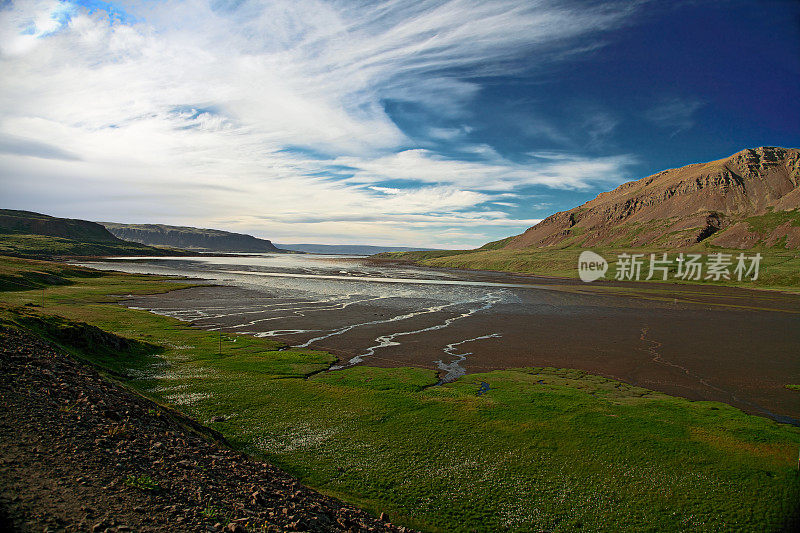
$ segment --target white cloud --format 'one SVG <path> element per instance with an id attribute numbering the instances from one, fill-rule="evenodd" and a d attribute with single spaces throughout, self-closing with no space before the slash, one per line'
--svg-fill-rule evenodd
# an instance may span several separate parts
<path id="1" fill-rule="evenodd" d="M 445 157 L 432 150 L 408 149 L 414 144 L 384 111 L 385 99 L 410 101 L 435 116 L 460 117 L 458 128 L 430 128 L 431 137 L 453 140 L 470 131 L 466 107 L 479 89 L 474 76 L 509 74 L 563 59 L 598 45 L 587 44 L 595 34 L 623 25 L 633 9 L 628 3 L 584 7 L 542 2 L 501 0 L 476 3 L 462 0 L 329 3 L 315 0 L 219 2 L 196 0 L 121 3 L 129 16 L 122 21 L 102 11 L 89 12 L 66 1 L 26 0 L 7 3 L 0 11 L 0 136 L 8 141 L 0 160 L 0 177 L 6 201 L 22 207 L 85 218 L 167 222 L 248 229 L 271 238 L 329 241 L 347 234 L 354 240 L 436 245 L 437 233 L 484 226 L 506 226 L 511 233 L 532 223 L 485 205 L 520 186 L 535 184 L 580 189 L 599 179 L 617 179 L 632 160 L 626 156 L 589 159 L 566 155 L 560 160 L 511 162 L 486 146 L 463 146 L 464 159 Z M 336 164 L 353 168 L 351 179 L 332 180 L 328 177 Z M 385 183 L 406 179 L 406 188 Z"/>
<path id="2" fill-rule="evenodd" d="M 554 188 L 575 189 L 587 189 L 592 182 L 614 182 L 623 178 L 625 169 L 636 161 L 631 155 L 594 158 L 586 158 L 564 154 L 547 154 L 547 157 L 534 157 L 522 163 L 511 162 L 487 147 L 471 146 L 469 152 L 484 156 L 477 160 L 463 160 L 446 158 L 424 149 L 407 150 L 370 160 L 359 158 L 345 157 L 339 158 L 334 162 L 356 169 L 354 176 L 345 181 L 349 183 L 371 183 L 397 180 L 452 185 L 462 188 L 484 191 L 510 191 L 520 186 L 541 185 Z M 543 163 L 535 159 L 547 159 Z"/>

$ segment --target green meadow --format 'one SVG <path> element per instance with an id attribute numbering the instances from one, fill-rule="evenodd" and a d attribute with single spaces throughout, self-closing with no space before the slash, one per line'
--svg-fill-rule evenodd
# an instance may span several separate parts
<path id="1" fill-rule="evenodd" d="M 614 279 L 618 253 L 643 254 L 642 281 L 647 281 L 650 253 L 660 259 L 665 251 L 670 259 L 675 259 L 678 253 L 701 254 L 705 265 L 709 254 L 730 254 L 734 260 L 741 252 L 749 257 L 759 252 L 762 256 L 758 279 L 737 281 L 736 276 L 729 280 L 683 280 L 676 277 L 677 267 L 674 263 L 669 270 L 667 283 L 711 284 L 780 290 L 794 292 L 800 291 L 800 251 L 786 248 L 786 238 L 777 241 L 773 246 L 759 245 L 745 250 L 723 248 L 704 241 L 679 250 L 672 249 L 666 244 L 683 232 L 697 232 L 697 228 L 663 234 L 645 247 L 634 247 L 637 238 L 643 231 L 652 231 L 657 224 L 668 226 L 673 220 L 622 224 L 614 241 L 597 247 L 586 244 L 586 229 L 579 226 L 571 228 L 566 239 L 554 246 L 513 249 L 503 248 L 513 237 L 491 242 L 472 250 L 447 250 L 379 253 L 376 258 L 407 261 L 431 267 L 488 270 L 570 278 L 578 278 L 578 257 L 583 250 L 590 249 L 604 257 L 611 265 L 604 279 Z M 735 221 L 746 222 L 749 230 L 758 234 L 760 243 L 766 242 L 768 236 L 781 225 L 800 226 L 800 210 L 772 212 Z M 652 283 L 665 282 L 656 276 Z M 724 234 L 724 230 L 713 237 Z"/>
<path id="2" fill-rule="evenodd" d="M 578 278 L 578 257 L 584 249 L 570 245 L 557 247 L 512 249 L 483 248 L 474 250 L 407 252 L 395 252 L 379 254 L 378 258 L 409 261 L 428 267 L 489 270 L 569 278 Z M 642 274 L 641 281 L 645 281 L 649 270 L 650 253 L 655 254 L 657 260 L 666 251 L 669 259 L 674 260 L 681 251 L 688 254 L 700 254 L 704 257 L 700 262 L 704 264 L 703 277 L 706 273 L 705 266 L 709 254 L 731 254 L 735 267 L 737 255 L 744 253 L 748 258 L 759 252 L 762 256 L 758 279 L 753 281 L 748 278 L 738 281 L 734 277 L 730 280 L 684 280 L 676 278 L 677 269 L 675 263 L 670 267 L 667 281 L 661 281 L 659 271 L 652 283 L 679 283 L 736 286 L 747 288 L 772 289 L 793 292 L 800 291 L 800 251 L 774 248 L 740 250 L 716 248 L 704 246 L 677 251 L 669 251 L 655 248 L 605 247 L 587 247 L 604 257 L 610 264 L 604 279 L 614 279 L 618 253 L 643 254 Z"/>
<path id="3" fill-rule="evenodd" d="M 439 387 L 433 370 L 360 366 L 326 373 L 336 358 L 317 351 L 280 350 L 279 343 L 253 337 L 206 332 L 178 321 L 116 304 L 124 295 L 162 292 L 190 286 L 187 281 L 145 276 L 94 272 L 57 264 L 0 258 L 0 319 L 6 324 L 29 329 L 103 369 L 109 376 L 220 431 L 237 448 L 278 465 L 313 487 L 377 513 L 385 510 L 394 522 L 431 531 L 775 531 L 797 523 L 800 480 L 797 469 L 800 430 L 714 402 L 692 402 L 569 369 L 524 368 L 470 375 Z M 127 339 L 116 352 L 91 325 Z M 158 484 L 159 472 L 155 465 L 147 478 Z M 484 382 L 490 389 L 478 396 Z"/>
<path id="4" fill-rule="evenodd" d="M 2 234 L 0 238 L 0 254 L 6 254 L 23 257 L 85 256 L 120 255 L 177 255 L 185 252 L 156 248 L 132 242 L 95 242 L 52 236 L 32 234 Z"/>

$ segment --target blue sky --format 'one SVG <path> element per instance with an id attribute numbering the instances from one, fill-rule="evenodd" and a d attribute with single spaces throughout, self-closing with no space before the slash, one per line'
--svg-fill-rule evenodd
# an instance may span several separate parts
<path id="1" fill-rule="evenodd" d="M 672 167 L 724 157 L 742 149 L 761 145 L 800 146 L 800 9 L 797 2 L 688 1 L 684 2 L 447 1 L 189 0 L 102 2 L 30 0 L 4 2 L 0 8 L 0 179 L 5 207 L 35 210 L 59 216 L 138 223 L 157 222 L 244 231 L 282 242 L 354 243 L 443 247 L 470 247 L 520 232 L 555 211 L 571 208 L 620 183 Z"/>

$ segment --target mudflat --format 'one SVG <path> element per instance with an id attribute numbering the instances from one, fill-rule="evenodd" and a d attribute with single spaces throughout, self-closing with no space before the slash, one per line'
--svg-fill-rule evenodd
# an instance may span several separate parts
<path id="1" fill-rule="evenodd" d="M 800 383 L 800 296 L 790 294 L 718 286 L 607 282 L 587 284 L 578 281 L 488 272 L 441 270 L 404 266 L 374 265 L 356 258 L 301 256 L 274 259 L 267 257 L 152 260 L 93 263 L 88 266 L 133 272 L 172 273 L 208 279 L 214 285 L 128 299 L 124 304 L 186 320 L 205 328 L 272 338 L 287 344 L 329 351 L 340 357 L 341 367 L 363 363 L 387 367 L 412 366 L 437 369 L 442 380 L 449 381 L 465 373 L 519 367 L 542 366 L 573 368 L 690 399 L 721 401 L 750 412 L 794 424 L 800 420 L 800 395 L 785 385 Z"/>

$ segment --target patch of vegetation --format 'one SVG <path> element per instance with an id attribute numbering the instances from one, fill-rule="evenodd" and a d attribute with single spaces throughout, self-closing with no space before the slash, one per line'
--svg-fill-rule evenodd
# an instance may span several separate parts
<path id="1" fill-rule="evenodd" d="M 581 250 L 575 248 L 555 249 L 549 249 L 544 253 L 534 249 L 525 248 L 516 250 L 496 250 L 480 251 L 453 257 L 423 260 L 419 263 L 426 266 L 457 268 L 469 268 L 527 273 L 534 273 L 542 275 L 577 277 L 577 261 Z"/>
<path id="2" fill-rule="evenodd" d="M 113 372 L 120 373 L 135 367 L 139 367 L 151 361 L 154 355 L 163 351 L 162 347 L 151 343 L 119 336 L 105 331 L 95 326 L 82 322 L 71 321 L 59 316 L 42 314 L 30 307 L 5 309 L 5 315 L 14 322 L 50 341 L 67 351 L 82 358 L 89 358 L 93 363 Z"/>
<path id="3" fill-rule="evenodd" d="M 544 276 L 554 276 L 570 278 L 578 278 L 578 257 L 583 249 L 571 247 L 549 247 L 541 248 L 507 249 L 471 252 L 459 255 L 417 260 L 420 265 L 436 267 L 505 271 Z M 767 288 L 794 291 L 800 290 L 800 252 L 775 249 L 745 250 L 715 248 L 711 249 L 701 244 L 692 248 L 681 250 L 685 253 L 698 253 L 705 256 L 711 253 L 724 253 L 731 254 L 733 258 L 742 253 L 750 256 L 758 252 L 762 255 L 758 280 L 754 281 L 747 279 L 740 282 L 735 279 L 714 281 L 702 279 L 698 281 L 676 279 L 674 275 L 677 267 L 673 263 L 668 279 L 668 283 L 685 283 L 735 286 L 757 288 Z M 660 258 L 665 251 L 660 249 L 590 247 L 609 261 L 610 267 L 604 279 L 613 279 L 615 272 L 614 266 L 620 253 L 644 254 L 644 261 L 642 281 L 645 281 L 649 267 L 649 259 L 651 252 Z M 668 251 L 669 257 L 675 259 L 680 251 Z M 657 282 L 661 281 L 657 276 L 653 281 Z"/>
<path id="4" fill-rule="evenodd" d="M 100 224 L 83 220 L 60 218 L 27 211 L 0 209 L 0 254 L 24 257 L 49 257 L 65 255 L 167 255 L 167 251 L 117 239 Z"/>
<path id="5" fill-rule="evenodd" d="M 220 358 L 217 364 L 227 372 L 240 372 L 244 370 L 264 374 L 266 378 L 271 377 L 308 376 L 327 369 L 337 361 L 337 357 L 325 352 L 288 350 L 284 351 L 248 352 L 236 351 Z"/>
<path id="6" fill-rule="evenodd" d="M 74 278 L 72 285 L 52 286 L 48 311 L 73 322 L 80 321 L 124 337 L 163 346 L 156 360 L 137 367 L 126 383 L 161 402 L 171 404 L 200 420 L 225 417 L 213 426 L 239 448 L 281 466 L 315 488 L 375 511 L 386 511 L 399 523 L 432 531 L 572 531 L 579 528 L 597 531 L 776 530 L 786 526 L 800 498 L 800 480 L 795 471 L 800 429 L 744 413 L 725 404 L 688 401 L 578 371 L 549 368 L 524 368 L 469 375 L 439 387 L 431 370 L 408 368 L 386 369 L 360 366 L 334 372 L 316 372 L 336 359 L 322 352 L 294 350 L 276 351 L 277 343 L 249 336 L 224 337 L 220 356 L 218 334 L 195 329 L 174 319 L 107 304 L 117 294 L 166 289 L 163 283 L 144 276 L 110 274 L 96 278 Z M 36 300 L 36 291 L 0 292 L 8 310 Z M 148 490 L 153 478 L 132 475 L 129 485 Z M 491 387 L 478 397 L 482 381 Z"/>
<path id="7" fill-rule="evenodd" d="M 417 251 L 395 252 L 385 252 L 374 255 L 373 257 L 380 259 L 407 261 L 419 261 L 429 259 L 441 258 L 471 253 L 474 251 L 472 250 L 431 250 L 427 251 Z"/>
<path id="8" fill-rule="evenodd" d="M 63 256 L 102 256 L 125 255 L 178 255 L 186 252 L 181 251 L 160 249 L 139 244 L 121 241 L 117 243 L 101 242 L 92 242 L 53 236 L 30 234 L 0 234 L 0 254 L 31 258 L 47 258 Z"/>
<path id="9" fill-rule="evenodd" d="M 574 226 L 569 230 L 571 234 L 577 237 L 577 236 L 581 236 L 585 234 L 586 232 L 586 228 L 584 227 L 578 226 Z"/>
<path id="10" fill-rule="evenodd" d="M 43 288 L 54 285 L 66 285 L 72 283 L 69 278 L 84 277 L 98 277 L 104 275 L 100 271 L 58 263 L 42 261 L 17 259 L 0 256 L 0 291 L 19 290 L 28 290 L 38 288 Z"/>
<path id="11" fill-rule="evenodd" d="M 785 387 L 786 388 L 790 390 L 792 390 L 800 392 L 800 384 L 786 384 Z"/>
<path id="12" fill-rule="evenodd" d="M 222 507 L 213 505 L 209 503 L 201 512 L 202 515 L 208 518 L 214 518 L 219 519 L 222 523 L 227 523 L 231 521 L 232 517 L 231 513 L 226 509 Z"/>
<path id="13" fill-rule="evenodd" d="M 156 491 L 160 490 L 160 485 L 151 476 L 144 474 L 138 476 L 132 475 L 128 475 L 124 482 L 127 486 L 144 491 Z"/>
<path id="14" fill-rule="evenodd" d="M 432 370 L 416 368 L 382 368 L 366 366 L 356 366 L 341 372 L 331 372 L 317 375 L 313 379 L 317 382 L 340 387 L 350 387 L 361 388 L 379 391 L 398 390 L 409 392 L 418 392 L 437 383 L 438 379 L 436 372 Z"/>
<path id="15" fill-rule="evenodd" d="M 771 233 L 778 227 L 788 222 L 792 226 L 800 226 L 800 210 L 793 210 L 789 211 L 784 211 L 770 212 L 763 215 L 749 217 L 745 219 L 751 231 L 764 235 Z"/>
<path id="16" fill-rule="evenodd" d="M 489 250 L 500 249 L 504 247 L 509 241 L 513 239 L 513 236 L 509 237 L 495 241 L 490 242 L 485 244 L 478 249 L 480 250 Z"/>

